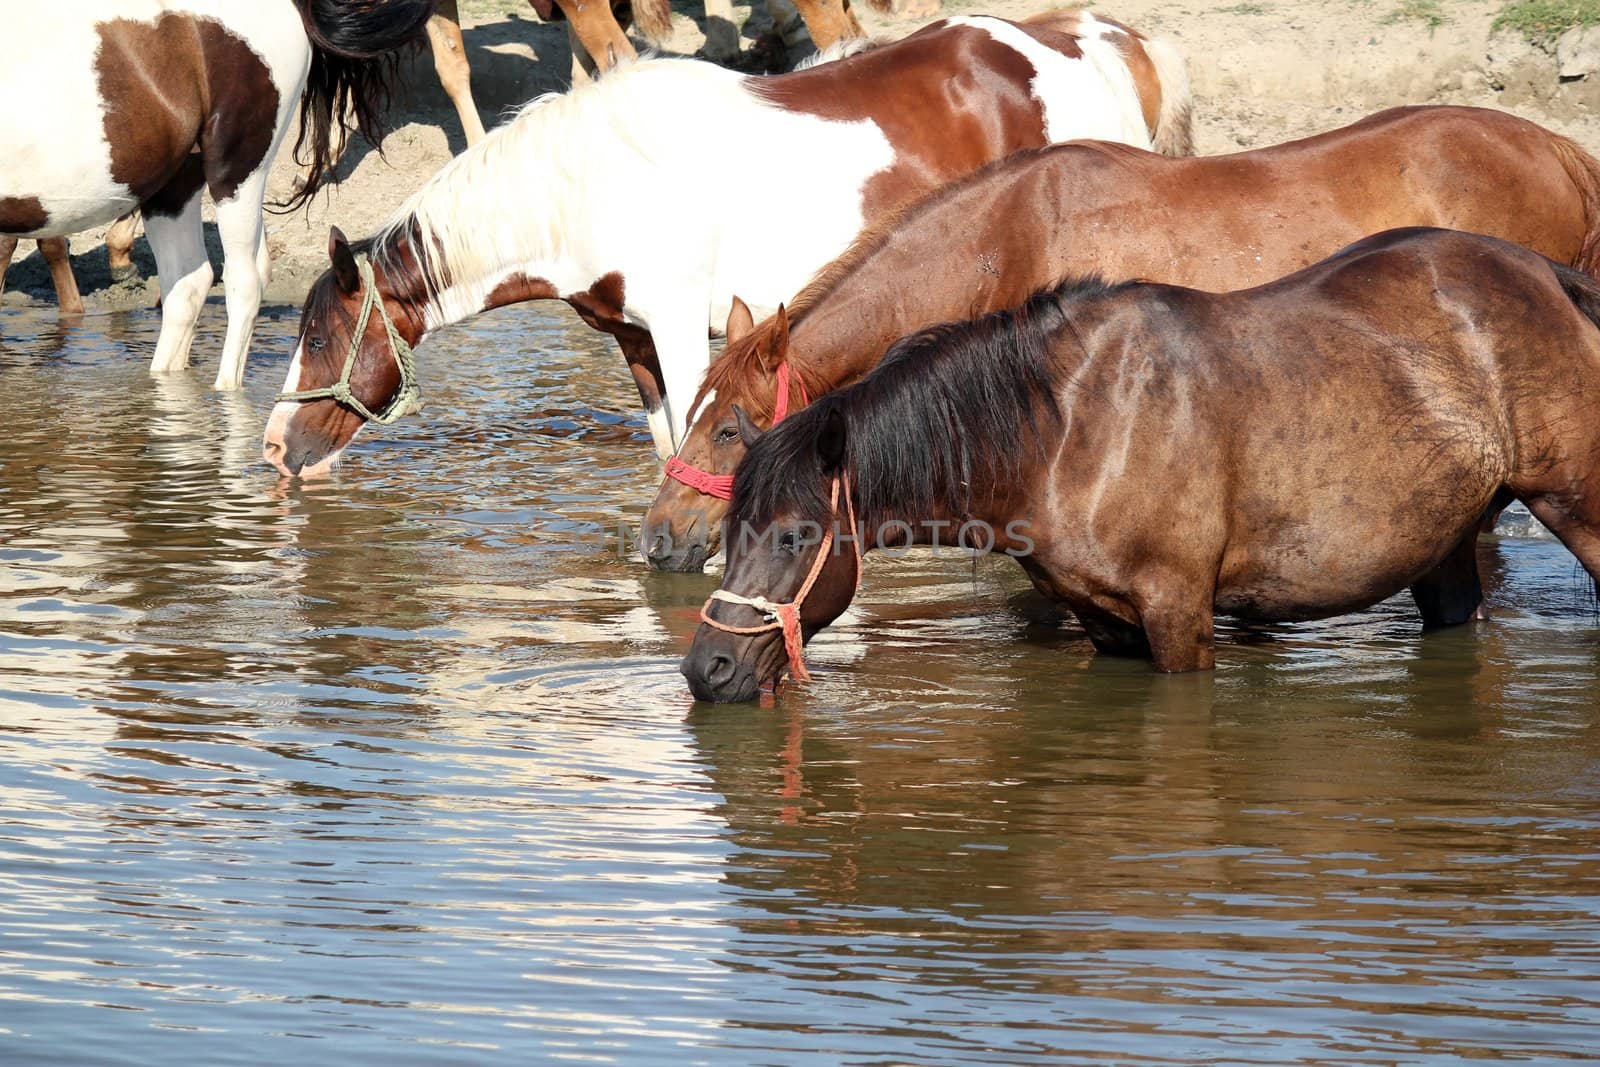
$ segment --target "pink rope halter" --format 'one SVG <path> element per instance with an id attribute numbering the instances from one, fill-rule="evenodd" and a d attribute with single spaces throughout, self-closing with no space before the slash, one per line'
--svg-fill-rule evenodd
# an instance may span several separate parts
<path id="1" fill-rule="evenodd" d="M 804 582 L 792 601 L 780 604 L 761 596 L 746 597 L 720 589 L 713 592 L 702 608 L 701 620 L 713 628 L 735 635 L 754 635 L 782 629 L 789 668 L 796 681 L 805 682 L 811 680 L 803 659 L 803 636 L 799 611 L 826 563 L 833 545 L 837 525 L 839 500 L 842 486 L 855 560 L 855 588 L 859 588 L 862 566 L 860 538 L 847 477 L 840 475 L 833 479 L 830 503 L 830 525 L 821 543 L 815 560 Z M 734 627 L 712 618 L 708 612 L 714 600 L 748 606 L 761 613 L 768 621 L 762 625 L 751 627 Z"/>
<path id="2" fill-rule="evenodd" d="M 718 475 L 690 465 L 673 456 L 667 461 L 665 475 L 703 494 L 727 501 L 732 499 L 733 475 Z M 776 373 L 777 392 L 772 426 L 776 425 L 786 417 L 789 408 L 791 376 L 788 360 L 779 364 Z M 809 402 L 803 385 L 796 376 L 793 385 L 799 399 L 796 409 L 804 406 Z"/>

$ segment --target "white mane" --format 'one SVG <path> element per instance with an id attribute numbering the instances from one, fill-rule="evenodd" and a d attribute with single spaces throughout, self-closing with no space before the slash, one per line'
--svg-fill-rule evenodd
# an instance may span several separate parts
<path id="1" fill-rule="evenodd" d="M 820 50 L 805 58 L 795 67 L 796 71 L 809 69 L 871 51 L 891 42 L 887 38 L 865 37 L 858 37 L 839 40 L 825 49 Z"/>
<path id="2" fill-rule="evenodd" d="M 738 88 L 743 76 L 701 61 L 675 58 L 646 58 L 624 62 L 595 81 L 563 93 L 546 94 L 524 105 L 512 118 L 444 166 L 403 203 L 391 219 L 373 236 L 374 255 L 380 259 L 410 232 L 416 236 L 433 305 L 430 327 L 476 314 L 495 284 L 511 273 L 560 259 L 568 250 L 569 238 L 581 239 L 598 211 L 618 212 L 642 204 L 650 194 L 651 172 L 665 159 L 688 152 L 711 152 L 715 145 L 695 143 L 703 127 L 714 140 L 725 127 L 712 116 L 726 115 L 730 97 L 750 97 Z"/>

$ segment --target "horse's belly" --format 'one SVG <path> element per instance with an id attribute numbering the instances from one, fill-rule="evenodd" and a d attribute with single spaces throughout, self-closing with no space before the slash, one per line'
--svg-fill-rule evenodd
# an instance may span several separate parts
<path id="1" fill-rule="evenodd" d="M 1482 508 L 1464 504 L 1453 522 L 1423 521 L 1391 525 L 1354 516 L 1344 528 L 1315 530 L 1308 523 L 1302 537 L 1286 531 L 1285 536 L 1231 545 L 1222 568 L 1214 606 L 1219 613 L 1250 619 L 1290 621 L 1328 617 L 1366 608 L 1404 590 L 1446 556 L 1462 537 L 1475 528 Z M 1324 522 L 1340 522 L 1332 516 Z"/>

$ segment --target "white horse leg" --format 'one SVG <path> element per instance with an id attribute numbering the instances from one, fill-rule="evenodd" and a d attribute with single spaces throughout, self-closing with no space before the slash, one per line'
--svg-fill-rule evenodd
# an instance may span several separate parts
<path id="1" fill-rule="evenodd" d="M 175 217 L 148 211 L 145 217 L 146 235 L 156 259 L 162 298 L 162 320 L 160 333 L 151 367 L 151 374 L 168 374 L 182 369 L 187 365 L 200 311 L 215 276 L 204 244 L 201 214 L 202 192 L 197 189 Z"/>
<path id="2" fill-rule="evenodd" d="M 217 222 L 224 253 L 224 285 L 228 317 L 228 327 L 214 388 L 221 391 L 242 389 L 245 365 L 262 294 L 263 282 L 259 256 L 264 246 L 262 208 L 267 170 L 264 166 L 238 186 L 235 197 L 216 205 Z"/>
<path id="3" fill-rule="evenodd" d="M 665 388 L 664 405 L 670 417 L 671 439 L 674 451 L 681 445 L 686 433 L 689 410 L 698 391 L 710 358 L 706 310 L 710 298 L 686 299 L 674 303 L 668 316 L 652 316 L 651 327 Z"/>

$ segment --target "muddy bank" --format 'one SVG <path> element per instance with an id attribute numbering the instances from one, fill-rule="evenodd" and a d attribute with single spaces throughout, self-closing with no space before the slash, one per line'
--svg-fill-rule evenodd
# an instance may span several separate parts
<path id="1" fill-rule="evenodd" d="M 1146 0 L 1116 0 L 1096 6 L 1139 27 L 1176 38 L 1188 58 L 1195 93 L 1197 148 L 1207 155 L 1255 147 L 1336 127 L 1375 109 L 1407 103 L 1461 103 L 1506 108 L 1573 137 L 1591 151 L 1600 154 L 1600 32 L 1542 49 L 1492 27 L 1499 2 L 1448 4 L 1442 24 L 1402 17 L 1385 2 L 1290 0 L 1219 4 L 1169 4 Z M 304 211 L 267 217 L 274 266 L 267 302 L 297 304 L 324 267 L 327 229 L 336 223 L 353 237 L 376 229 L 410 193 L 464 145 L 455 111 L 439 87 L 425 51 L 409 64 L 407 99 L 400 104 L 382 156 L 364 145 L 354 146 L 340 166 L 341 182 Z M 489 125 L 528 99 L 566 86 L 571 60 L 563 27 L 544 24 L 510 0 L 481 0 L 464 15 L 477 102 Z M 74 266 L 90 310 L 152 305 L 158 294 L 153 280 L 112 287 L 99 231 L 73 239 Z M 54 302 L 42 258 L 24 246 L 7 279 L 6 304 Z M 676 11 L 669 51 L 690 55 L 703 44 L 698 7 Z M 1020 15 L 1057 5 L 1030 0 L 998 0 L 992 3 L 947 5 L 946 13 Z M 925 20 L 886 19 L 862 5 L 858 15 L 871 33 L 900 37 Z M 744 46 L 753 50 L 771 28 L 764 8 L 735 7 L 745 26 Z M 296 176 L 290 141 L 275 165 L 269 195 L 283 198 Z M 154 278 L 155 264 L 142 235 L 134 258 L 146 280 Z M 222 256 L 208 207 L 207 239 L 220 281 Z M 750 210 L 766 210 L 753 183 L 744 183 Z M 670 210 L 703 211 L 703 204 L 683 203 Z M 708 197 L 725 198 L 724 190 L 707 190 Z"/>

